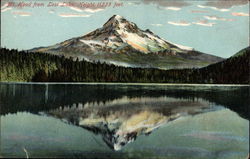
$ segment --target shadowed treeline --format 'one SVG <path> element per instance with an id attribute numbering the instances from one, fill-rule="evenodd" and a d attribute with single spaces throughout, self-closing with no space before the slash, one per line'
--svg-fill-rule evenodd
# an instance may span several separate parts
<path id="1" fill-rule="evenodd" d="M 170 97 L 178 99 L 187 99 L 194 101 L 200 98 L 209 102 L 226 107 L 236 112 L 241 116 L 249 120 L 248 109 L 250 103 L 249 98 L 249 87 L 224 87 L 208 86 L 204 87 L 200 86 L 173 86 L 135 85 L 101 85 L 59 84 L 6 84 L 2 83 L 0 86 L 0 98 L 1 114 L 3 115 L 9 113 L 15 113 L 19 111 L 26 111 L 36 113 L 42 111 L 46 111 L 60 107 L 84 106 L 87 103 L 104 103 L 113 101 L 125 97 L 129 98 L 154 97 Z"/>
<path id="2" fill-rule="evenodd" d="M 249 71 L 250 47 L 242 50 L 235 55 L 223 61 L 198 69 L 178 69 L 164 70 L 152 68 L 142 68 L 122 67 L 99 62 L 93 62 L 74 60 L 73 59 L 45 53 L 30 53 L 23 51 L 11 50 L 3 48 L 0 49 L 0 81 L 14 81 L 31 82 L 29 81 L 38 82 L 117 82 L 148 83 L 197 83 L 236 84 L 249 84 Z"/>

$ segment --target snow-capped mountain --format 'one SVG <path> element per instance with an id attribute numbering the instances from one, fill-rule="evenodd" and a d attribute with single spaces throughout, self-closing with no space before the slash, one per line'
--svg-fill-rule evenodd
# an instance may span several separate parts
<path id="1" fill-rule="evenodd" d="M 122 17 L 118 15 L 114 15 L 104 24 L 102 28 L 96 30 L 80 38 L 80 41 L 90 46 L 90 47 L 94 47 L 95 45 L 102 46 L 110 47 L 116 51 L 120 50 L 125 47 L 129 46 L 136 50 L 146 54 L 149 53 L 156 52 L 164 50 L 171 48 L 175 48 L 177 53 L 178 52 L 189 51 L 193 48 L 173 44 L 173 43 L 168 42 L 155 35 L 149 30 L 144 31 L 138 28 L 137 25 L 128 21 Z"/>
<path id="2" fill-rule="evenodd" d="M 130 22 L 121 16 L 117 15 L 114 15 L 101 27 L 83 36 L 70 39 L 52 46 L 37 48 L 30 50 L 36 52 L 46 52 L 80 59 L 80 60 L 84 59 L 90 61 L 97 61 L 115 64 L 118 65 L 136 67 L 150 67 L 167 69 L 172 68 L 197 67 L 206 66 L 206 65 L 220 61 L 222 58 L 198 52 L 193 49 L 193 48 L 176 44 L 173 43 L 159 37 L 149 30 L 142 30 L 134 23 Z"/>

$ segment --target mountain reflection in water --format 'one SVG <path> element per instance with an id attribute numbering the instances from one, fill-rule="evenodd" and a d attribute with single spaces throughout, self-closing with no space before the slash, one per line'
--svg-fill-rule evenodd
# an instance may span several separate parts
<path id="1" fill-rule="evenodd" d="M 0 86 L 0 96 L 1 114 L 14 113 L 21 111 L 26 111 L 34 113 L 38 113 L 38 112 L 66 106 L 73 106 L 79 103 L 85 104 L 88 103 L 103 103 L 123 98 L 125 96 L 129 98 L 154 97 L 160 97 L 164 96 L 179 99 L 187 99 L 191 101 L 194 101 L 198 99 L 202 99 L 205 101 L 226 107 L 236 112 L 242 117 L 246 119 L 249 119 L 248 107 L 250 103 L 249 94 L 249 86 L 244 86 L 240 87 L 234 86 L 225 86 L 227 87 L 219 86 L 186 86 L 156 85 L 117 85 L 85 84 L 14 84 L 2 83 Z"/>
<path id="2" fill-rule="evenodd" d="M 147 97 L 135 98 L 129 98 L 125 96 L 125 97 L 104 103 L 86 103 L 85 105 L 79 104 L 76 107 L 76 103 L 73 107 L 62 107 L 42 113 L 61 119 L 66 122 L 79 126 L 88 130 L 96 134 L 100 134 L 102 137 L 104 142 L 111 148 L 115 150 L 120 150 L 124 146 L 129 143 L 133 141 L 140 135 L 147 135 L 159 127 L 166 123 L 179 118 L 183 116 L 199 114 L 208 111 L 215 110 L 215 108 L 209 106 L 209 103 L 201 100 L 197 101 L 183 100 L 177 100 L 173 98 L 164 97 L 152 98 Z"/>
<path id="3" fill-rule="evenodd" d="M 19 140 L 24 137 L 34 146 L 30 146 L 30 152 L 33 147 L 40 149 L 31 151 L 34 153 L 53 151 L 52 157 L 58 155 L 63 152 L 70 154 L 68 147 L 61 149 L 61 144 L 54 146 L 49 146 L 47 151 L 44 145 L 36 145 L 37 142 L 28 140 L 35 136 L 44 135 L 45 137 L 38 141 L 46 141 L 53 133 L 55 139 L 60 141 L 63 135 L 67 134 L 66 137 L 75 137 L 75 141 L 68 145 L 74 150 L 78 148 L 77 142 L 79 144 L 80 154 L 87 154 L 93 151 L 106 154 L 105 158 L 109 158 L 109 155 L 119 155 L 124 153 L 126 159 L 131 154 L 127 151 L 135 151 L 132 156 L 138 154 L 142 154 L 149 152 L 152 156 L 159 155 L 160 157 L 169 154 L 174 154 L 177 159 L 180 151 L 191 156 L 197 156 L 199 151 L 201 156 L 205 154 L 207 158 L 217 155 L 217 150 L 210 149 L 208 142 L 214 142 L 218 140 L 217 147 L 218 151 L 227 141 L 227 144 L 234 144 L 235 148 L 228 148 L 229 155 L 234 154 L 233 149 L 238 148 L 239 152 L 246 153 L 242 149 L 248 139 L 244 132 L 242 136 L 242 127 L 246 128 L 247 118 L 249 121 L 248 111 L 249 103 L 249 86 L 236 87 L 232 86 L 223 87 L 213 86 L 180 86 L 158 85 L 105 85 L 71 84 L 10 84 L 0 83 L 0 96 L 1 116 L 3 131 L 2 140 L 5 141 L 3 146 L 3 155 L 12 156 L 11 145 L 16 145 L 19 141 L 22 145 L 27 142 Z M 107 144 L 97 147 L 90 138 L 94 133 L 99 145 L 103 141 Z M 33 125 L 29 118 L 37 118 L 37 123 L 41 123 L 45 117 L 48 123 Z M 53 129 L 53 124 L 58 125 L 63 124 L 69 126 L 64 129 Z M 21 128 L 18 128 L 19 119 L 27 118 Z M 57 138 L 53 131 L 60 131 L 62 136 Z M 85 143 L 81 145 L 80 141 L 83 137 Z M 98 154 L 92 158 L 101 158 Z M 197 140 L 206 140 L 206 142 L 200 141 L 197 144 Z M 76 135 L 71 132 L 74 128 Z M 33 133 L 29 130 L 37 129 Z M 44 128 L 47 124 L 48 131 Z M 67 145 L 67 139 L 63 145 Z M 50 144 L 56 144 L 52 140 Z M 203 147 L 203 149 L 197 149 L 197 147 Z M 87 147 L 91 142 L 92 146 Z M 27 113 L 19 113 L 17 112 L 29 112 Z M 233 132 L 234 128 L 238 132 Z M 14 157 L 19 155 L 14 153 Z M 231 122 L 227 123 L 228 118 Z M 177 120 L 181 118 L 185 120 Z M 82 138 L 78 137 L 82 134 Z M 28 132 L 23 133 L 24 130 Z"/>

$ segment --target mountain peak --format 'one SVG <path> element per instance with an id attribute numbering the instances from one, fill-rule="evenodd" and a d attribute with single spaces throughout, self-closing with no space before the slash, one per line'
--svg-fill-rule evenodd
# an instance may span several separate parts
<path id="1" fill-rule="evenodd" d="M 121 16 L 119 15 L 114 15 L 110 18 L 109 19 L 103 26 L 105 26 L 103 27 L 111 25 L 114 26 L 120 24 L 118 23 L 123 23 L 121 22 L 125 20 L 126 21 L 128 21 Z"/>
<path id="2" fill-rule="evenodd" d="M 112 15 L 102 27 L 82 36 L 70 39 L 55 45 L 46 48 L 35 49 L 39 52 L 62 52 L 62 54 L 70 52 L 74 52 L 72 56 L 77 57 L 85 58 L 90 61 L 94 61 L 99 60 L 118 65 L 129 66 L 166 68 L 170 69 L 172 68 L 195 67 L 200 67 L 205 65 L 206 63 L 211 64 L 212 62 L 216 62 L 220 60 L 216 57 L 212 57 L 208 55 L 202 54 L 198 52 L 193 50 L 192 48 L 173 43 L 162 38 L 152 32 L 148 29 L 144 30 L 140 29 L 135 23 L 131 22 L 123 17 L 119 15 Z M 166 63 L 173 63 L 168 59 L 173 59 L 179 58 L 185 60 L 184 64 L 180 59 L 177 63 L 175 59 L 174 63 L 171 67 Z M 147 61 L 148 57 L 152 57 L 153 61 L 148 60 Z M 155 59 L 159 58 L 159 62 L 155 60 Z M 143 57 L 139 60 L 138 57 Z M 166 59 L 166 62 L 161 58 Z M 146 56 L 143 54 L 150 54 Z M 196 63 L 192 64 L 194 60 Z"/>
<path id="3" fill-rule="evenodd" d="M 113 15 L 111 18 L 118 20 L 124 19 L 122 16 L 118 15 Z"/>
<path id="4" fill-rule="evenodd" d="M 133 23 L 127 20 L 123 17 L 119 15 L 114 15 L 102 26 L 106 28 L 108 27 L 109 28 L 121 29 L 128 28 L 132 28 L 137 29 L 137 28 L 136 24 Z"/>

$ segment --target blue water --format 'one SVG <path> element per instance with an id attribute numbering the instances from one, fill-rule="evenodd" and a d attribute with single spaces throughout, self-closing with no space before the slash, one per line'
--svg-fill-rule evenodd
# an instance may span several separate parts
<path id="1" fill-rule="evenodd" d="M 209 159 L 213 158 L 224 159 L 246 159 L 249 151 L 249 117 L 245 111 L 249 104 L 249 87 L 226 86 L 222 87 L 214 86 L 194 86 L 144 85 L 85 85 L 35 84 L 1 84 L 0 85 L 1 125 L 1 157 L 62 157 L 85 158 L 162 158 L 171 159 L 186 158 Z"/>

